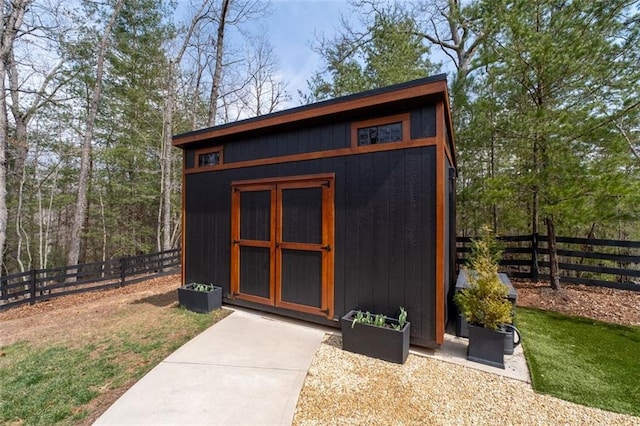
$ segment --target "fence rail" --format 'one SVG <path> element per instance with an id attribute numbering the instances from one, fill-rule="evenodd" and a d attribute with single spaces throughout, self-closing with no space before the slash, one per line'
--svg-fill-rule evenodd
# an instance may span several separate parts
<path id="1" fill-rule="evenodd" d="M 562 282 L 636 291 L 640 291 L 640 241 L 635 241 L 565 237 L 556 237 L 557 251 L 559 258 L 560 281 Z M 549 260 L 548 237 L 541 234 L 499 237 L 504 249 L 503 257 L 500 264 L 511 277 L 531 279 L 535 281 L 539 279 L 549 279 Z M 457 261 L 459 265 L 465 262 L 471 250 L 471 237 L 457 237 Z"/>
<path id="2" fill-rule="evenodd" d="M 180 249 L 171 250 L 130 257 L 126 257 L 99 262 L 54 268 L 33 270 L 0 277 L 0 310 L 27 303 L 33 304 L 40 301 L 77 293 L 103 289 L 119 287 L 139 282 L 153 276 L 164 275 L 180 264 Z"/>

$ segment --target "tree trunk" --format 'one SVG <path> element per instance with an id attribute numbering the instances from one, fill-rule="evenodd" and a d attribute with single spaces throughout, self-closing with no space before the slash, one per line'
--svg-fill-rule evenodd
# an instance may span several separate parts
<path id="1" fill-rule="evenodd" d="M 28 245 L 28 237 L 24 232 L 22 224 L 22 209 L 24 188 L 24 184 L 26 179 L 26 175 L 24 172 L 24 164 L 22 176 L 18 183 L 18 196 L 16 212 L 15 219 L 15 226 L 17 241 L 16 256 L 16 260 L 18 264 L 20 272 L 25 272 L 24 264 L 22 261 L 22 251 L 23 237 L 25 237 Z"/>
<path id="2" fill-rule="evenodd" d="M 6 146 L 8 127 L 6 110 L 5 73 L 4 61 L 0 58 L 0 98 L 2 110 L 0 112 L 0 277 L 3 274 L 4 260 L 3 256 L 6 237 L 8 217 L 7 200 L 7 189 L 6 172 L 7 168 L 6 153 Z"/>
<path id="3" fill-rule="evenodd" d="M 227 16 L 231 0 L 222 0 L 222 5 L 217 33 L 216 44 L 216 57 L 209 103 L 208 120 L 208 126 L 214 126 L 217 109 L 217 101 L 221 80 L 224 43 L 224 35 Z"/>
<path id="4" fill-rule="evenodd" d="M 550 269 L 550 285 L 553 290 L 557 290 L 560 289 L 560 281 L 557 249 L 555 229 L 553 220 L 553 216 L 548 216 L 544 219 L 547 226 L 548 242 L 549 255 Z"/>
<path id="5" fill-rule="evenodd" d="M 539 234 L 539 230 L 538 226 L 539 218 L 539 189 L 537 185 L 534 185 L 532 192 L 531 221 L 531 232 L 535 239 Z M 538 145 L 535 139 L 534 141 L 533 146 L 533 158 L 534 168 L 537 174 L 538 170 Z M 532 258 L 532 270 L 539 271 L 538 257 L 537 255 Z M 537 271 L 533 278 L 535 283 L 537 281 Z"/>
<path id="6" fill-rule="evenodd" d="M 19 184 L 22 180 L 23 170 L 25 166 L 29 148 L 27 140 L 27 126 L 28 116 L 20 110 L 20 86 L 18 78 L 18 70 L 12 49 L 7 60 L 6 70 L 8 77 L 10 94 L 12 101 L 10 106 L 15 126 L 15 135 L 12 139 L 13 150 L 12 154 L 13 164 L 12 176 L 9 176 L 11 186 Z"/>
<path id="7" fill-rule="evenodd" d="M 67 260 L 67 265 L 77 265 L 79 259 L 81 235 L 86 218 L 88 185 L 90 164 L 91 150 L 95 121 L 97 114 L 102 88 L 102 81 L 104 68 L 104 64 L 110 33 L 123 6 L 125 0 L 118 0 L 115 6 L 111 17 L 105 29 L 100 45 L 96 67 L 96 81 L 92 92 L 92 96 L 89 111 L 87 116 L 85 133 L 83 141 L 81 156 L 80 171 L 78 179 L 78 187 L 76 205 L 71 231 Z"/>
<path id="8" fill-rule="evenodd" d="M 0 158 L 0 275 L 2 275 L 4 264 L 4 260 L 3 256 L 6 237 L 8 217 L 7 202 L 7 155 L 6 151 L 8 131 L 7 105 L 5 79 L 7 74 L 6 65 L 9 61 L 18 32 L 23 23 L 26 10 L 33 0 L 13 0 L 8 8 L 3 1 L 3 6 L 0 10 L 0 18 L 3 23 L 0 40 Z"/>
<path id="9" fill-rule="evenodd" d="M 171 249 L 171 202 L 172 182 L 171 175 L 172 163 L 171 159 L 172 139 L 174 101 L 175 82 L 175 68 L 177 64 L 173 61 L 169 62 L 167 93 L 167 98 L 165 102 L 165 117 L 164 142 L 161 151 L 161 168 L 162 180 L 161 184 L 162 196 L 162 210 L 161 214 L 162 218 L 162 241 L 161 250 L 163 251 Z"/>

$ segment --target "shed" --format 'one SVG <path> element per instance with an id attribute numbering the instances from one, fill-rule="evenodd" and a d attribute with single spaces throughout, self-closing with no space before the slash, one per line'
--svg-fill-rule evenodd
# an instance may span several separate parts
<path id="1" fill-rule="evenodd" d="M 223 287 L 223 302 L 339 327 L 339 318 L 354 308 L 396 316 L 401 305 L 409 312 L 412 344 L 436 348 L 444 341 L 449 291 L 454 289 L 455 251 L 455 149 L 445 74 L 430 77 L 174 136 L 173 145 L 183 150 L 183 231 L 182 250 L 183 282 L 209 282 Z"/>

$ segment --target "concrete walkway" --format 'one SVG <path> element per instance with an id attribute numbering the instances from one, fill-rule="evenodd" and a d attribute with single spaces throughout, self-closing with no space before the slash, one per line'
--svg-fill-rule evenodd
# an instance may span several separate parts
<path id="1" fill-rule="evenodd" d="M 197 425 L 291 425 L 298 397 L 311 362 L 324 335 L 324 330 L 273 319 L 241 311 L 236 311 L 184 345 L 154 368 L 115 402 L 94 424 L 99 425 Z"/>
<path id="2" fill-rule="evenodd" d="M 290 425 L 307 372 L 325 333 L 339 334 L 339 330 L 327 328 L 272 315 L 234 309 L 234 312 L 187 343 L 160 363 L 116 401 L 94 424 L 103 425 Z M 466 356 L 467 340 L 447 334 L 442 349 L 434 350 L 412 347 L 411 353 L 458 364 L 530 383 L 529 374 L 521 345 L 516 348 L 514 355 L 505 357 L 505 370 L 467 361 Z"/>

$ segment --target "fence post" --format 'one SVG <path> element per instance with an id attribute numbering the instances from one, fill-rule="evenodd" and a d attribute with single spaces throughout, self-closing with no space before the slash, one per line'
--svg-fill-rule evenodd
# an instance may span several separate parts
<path id="1" fill-rule="evenodd" d="M 127 258 L 122 257 L 124 258 L 120 258 L 120 285 L 121 287 L 125 285 L 126 277 L 127 262 Z"/>
<path id="2" fill-rule="evenodd" d="M 34 305 L 36 302 L 36 270 L 32 269 L 29 276 L 30 278 L 30 305 Z"/>
<path id="3" fill-rule="evenodd" d="M 531 277 L 533 282 L 538 282 L 539 277 L 538 260 L 538 252 L 539 234 L 535 232 L 532 236 L 532 244 L 531 249 L 532 247 L 531 270 Z"/>

